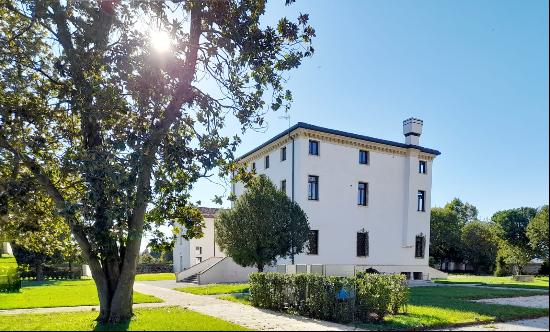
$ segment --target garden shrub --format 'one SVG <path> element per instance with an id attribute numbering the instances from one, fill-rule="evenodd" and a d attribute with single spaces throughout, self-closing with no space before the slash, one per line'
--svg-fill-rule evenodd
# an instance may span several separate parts
<path id="1" fill-rule="evenodd" d="M 21 279 L 18 272 L 17 267 L 17 263 L 13 257 L 0 257 L 0 292 L 18 292 L 21 287 Z"/>
<path id="2" fill-rule="evenodd" d="M 361 274 L 355 277 L 329 277 L 310 274 L 299 274 L 289 275 L 277 273 L 255 273 L 250 275 L 250 291 L 252 304 L 257 307 L 297 314 L 312 318 L 346 323 L 356 321 L 364 321 L 381 320 L 388 314 L 395 314 L 406 305 L 408 297 L 408 289 L 406 285 L 404 276 L 399 275 Z"/>

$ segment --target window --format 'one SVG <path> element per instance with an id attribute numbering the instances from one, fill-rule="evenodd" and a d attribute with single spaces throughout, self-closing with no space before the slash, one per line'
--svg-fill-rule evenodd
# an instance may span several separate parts
<path id="1" fill-rule="evenodd" d="M 425 211 L 425 191 L 419 190 L 418 193 L 417 210 L 420 211 Z"/>
<path id="2" fill-rule="evenodd" d="M 415 258 L 424 258 L 425 236 L 421 235 L 417 235 L 416 237 L 415 246 Z"/>
<path id="3" fill-rule="evenodd" d="M 286 159 L 286 151 L 287 151 L 286 147 L 282 147 L 284 148 L 281 148 L 281 161 L 285 161 Z"/>
<path id="4" fill-rule="evenodd" d="M 421 161 L 423 160 L 419 161 L 419 173 L 424 174 L 428 173 L 427 172 L 427 165 L 426 161 Z"/>
<path id="5" fill-rule="evenodd" d="M 202 254 L 202 247 L 198 246 L 196 248 L 196 253 L 200 255 Z"/>
<path id="6" fill-rule="evenodd" d="M 255 172 L 256 170 L 256 164 L 254 161 L 252 164 L 252 171 Z"/>
<path id="7" fill-rule="evenodd" d="M 365 206 L 367 206 L 368 202 L 368 183 L 360 182 L 358 184 L 358 205 Z"/>
<path id="8" fill-rule="evenodd" d="M 311 200 L 319 200 L 319 177 L 310 175 L 308 178 L 308 199 Z"/>
<path id="9" fill-rule="evenodd" d="M 318 239 L 319 231 L 317 230 L 311 230 L 309 231 L 308 240 L 308 254 L 311 255 L 318 255 Z"/>
<path id="10" fill-rule="evenodd" d="M 359 163 L 362 164 L 368 164 L 369 162 L 369 152 L 364 150 L 360 150 L 359 153 Z"/>
<path id="11" fill-rule="evenodd" d="M 309 154 L 312 155 L 319 155 L 319 141 L 311 140 L 309 140 Z"/>
<path id="12" fill-rule="evenodd" d="M 198 264 L 202 262 L 202 257 L 196 257 L 196 264 Z"/>
<path id="13" fill-rule="evenodd" d="M 265 169 L 268 169 L 269 167 L 269 155 L 265 157 L 264 161 L 264 165 Z"/>
<path id="14" fill-rule="evenodd" d="M 281 182 L 280 189 L 282 192 L 286 193 L 286 180 L 282 180 Z"/>
<path id="15" fill-rule="evenodd" d="M 357 256 L 360 257 L 365 257 L 369 255 L 369 243 L 368 232 L 358 232 L 357 235 L 357 243 L 356 241 L 357 247 Z"/>

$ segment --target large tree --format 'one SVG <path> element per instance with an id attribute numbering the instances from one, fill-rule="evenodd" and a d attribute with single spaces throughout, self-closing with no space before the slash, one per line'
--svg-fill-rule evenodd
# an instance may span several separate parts
<path id="1" fill-rule="evenodd" d="M 526 233 L 527 226 L 532 218 L 536 215 L 537 211 L 535 208 L 525 207 L 500 211 L 493 214 L 491 221 L 501 226 L 502 230 L 502 239 L 511 245 L 528 249 L 529 247 L 529 240 Z"/>
<path id="2" fill-rule="evenodd" d="M 527 227 L 526 231 L 531 247 L 535 252 L 536 256 L 548 262 L 549 256 L 549 209 L 548 205 L 541 207 L 535 217 L 531 219 Z"/>
<path id="3" fill-rule="evenodd" d="M 29 193 L 50 198 L 57 214 L 69 228 L 92 272 L 100 300 L 99 322 L 116 322 L 128 320 L 132 314 L 132 289 L 144 227 L 170 221 L 185 226 L 188 238 L 201 233 L 202 217 L 190 203 L 189 191 L 197 180 L 217 169 L 224 174 L 234 170 L 230 161 L 240 140 L 238 134 L 224 132 L 226 118 L 233 115 L 243 132 L 247 129 L 264 125 L 264 113 L 269 110 L 288 109 L 292 96 L 283 86 L 288 71 L 299 66 L 303 58 L 312 55 L 311 40 L 316 32 L 308 24 L 308 14 L 302 14 L 294 21 L 282 18 L 274 28 L 259 21 L 265 11 L 265 1 L 227 0 L 117 1 L 0 0 L 0 167 L 9 180 L 0 179 L 4 210 L 10 209 L 10 193 L 22 180 L 30 185 Z M 160 48 L 152 47 L 164 40 Z"/>
<path id="4" fill-rule="evenodd" d="M 285 193 L 277 189 L 265 174 L 251 179 L 246 186 L 246 192 L 235 201 L 233 208 L 221 211 L 215 223 L 216 231 L 216 240 L 222 250 L 238 264 L 244 266 L 256 266 L 261 273 L 265 266 L 275 262 L 277 258 L 301 253 L 304 249 L 308 239 L 309 227 L 307 216 L 296 202 L 291 201 Z"/>
<path id="5" fill-rule="evenodd" d="M 461 239 L 463 246 L 463 252 L 465 260 L 469 263 L 472 264 L 476 272 L 489 272 L 493 269 L 499 247 L 498 226 L 492 223 L 479 221 L 471 221 L 462 228 L 461 235 Z"/>
<path id="6" fill-rule="evenodd" d="M 461 231 L 463 224 L 460 220 L 458 213 L 451 209 L 447 208 L 436 208 L 431 208 L 430 235 L 430 256 L 434 258 L 437 263 L 442 263 L 446 261 L 462 261 L 462 254 Z"/>
<path id="7" fill-rule="evenodd" d="M 472 221 L 477 220 L 478 212 L 477 208 L 473 205 L 467 202 L 463 202 L 458 198 L 454 198 L 453 200 L 445 205 L 445 208 L 453 211 L 457 213 L 460 221 L 464 224 Z"/>

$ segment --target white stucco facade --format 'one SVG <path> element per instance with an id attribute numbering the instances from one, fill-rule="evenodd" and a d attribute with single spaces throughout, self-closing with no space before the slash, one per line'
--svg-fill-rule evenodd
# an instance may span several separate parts
<path id="1" fill-rule="evenodd" d="M 215 243 L 215 233 L 214 220 L 218 209 L 201 207 L 200 209 L 204 218 L 203 237 L 189 240 L 184 239 L 181 235 L 176 236 L 176 238 L 173 252 L 174 268 L 174 272 L 180 272 L 209 258 L 214 257 L 225 257 L 225 255 Z"/>
<path id="2" fill-rule="evenodd" d="M 428 266 L 430 226 L 430 209 L 433 160 L 440 152 L 418 146 L 423 122 L 413 118 L 404 122 L 404 134 L 408 134 L 405 143 L 391 142 L 304 124 L 299 124 L 290 129 L 288 133 L 269 142 L 264 146 L 244 156 L 241 160 L 251 169 L 254 162 L 257 174 L 265 174 L 278 186 L 286 179 L 286 193 L 300 205 L 307 215 L 312 230 L 318 230 L 318 253 L 313 255 L 305 253 L 295 257 L 295 264 L 331 264 L 391 266 Z M 368 256 L 357 256 L 357 232 L 368 232 Z M 308 199 L 308 176 L 318 176 L 318 200 Z M 367 206 L 358 204 L 358 187 L 360 182 L 368 183 Z M 415 254 L 417 236 L 423 238 L 424 245 L 422 258 Z M 309 140 L 318 141 L 318 155 L 309 154 Z M 424 211 L 418 211 L 418 191 L 424 191 Z M 360 164 L 359 159 L 359 150 L 368 151 L 368 164 Z M 243 193 L 243 184 L 235 184 L 234 190 L 237 197 Z M 281 150 L 286 147 L 286 160 L 281 160 Z M 425 173 L 420 173 L 420 161 L 425 163 Z M 265 158 L 269 155 L 269 168 L 265 168 Z M 289 263 L 288 259 L 277 263 Z"/>
<path id="3" fill-rule="evenodd" d="M 255 174 L 266 174 L 279 189 L 285 181 L 287 195 L 298 203 L 308 216 L 310 229 L 318 232 L 317 254 L 303 253 L 295 256 L 295 264 L 322 264 L 327 269 L 340 269 L 358 270 L 353 266 L 372 267 L 387 273 L 419 273 L 426 274 L 439 272 L 428 268 L 430 227 L 430 215 L 433 160 L 440 152 L 419 146 L 423 122 L 417 119 L 409 119 L 403 122 L 404 143 L 395 142 L 299 123 L 261 145 L 239 159 L 250 171 L 255 166 Z M 209 246 L 213 248 L 213 228 L 205 231 L 205 238 L 181 244 L 180 252 L 193 251 L 200 241 L 204 242 L 203 251 Z M 317 178 L 318 199 L 309 198 L 309 183 L 310 175 Z M 360 254 L 358 233 L 368 233 L 367 255 Z M 359 199 L 359 183 L 366 184 L 367 191 L 365 201 Z M 238 197 L 244 192 L 244 184 L 235 183 L 232 190 Z M 310 141 L 317 142 L 318 155 L 310 153 Z M 360 150 L 368 153 L 367 163 L 360 163 Z M 423 209 L 419 209 L 419 191 L 423 192 Z M 291 264 L 290 259 L 280 259 L 276 264 Z M 180 265 L 192 265 L 193 253 L 190 260 Z M 175 249 L 174 256 L 175 265 L 179 257 Z M 266 167 L 266 156 L 269 156 L 269 167 Z M 222 255 L 217 248 L 216 256 Z"/>

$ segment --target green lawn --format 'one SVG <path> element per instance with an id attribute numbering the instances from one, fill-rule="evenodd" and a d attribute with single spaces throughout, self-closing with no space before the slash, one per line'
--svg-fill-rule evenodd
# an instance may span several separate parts
<path id="1" fill-rule="evenodd" d="M 250 299 L 250 295 L 248 294 L 227 294 L 229 295 L 224 295 L 217 298 L 219 299 L 234 302 L 247 305 L 251 305 Z"/>
<path id="2" fill-rule="evenodd" d="M 480 299 L 506 297 L 527 296 L 548 294 L 544 291 L 537 291 L 504 289 L 492 289 L 454 286 L 450 287 L 439 286 L 441 287 L 416 287 L 410 288 L 410 300 L 405 313 L 386 317 L 383 323 L 359 324 L 359 327 L 372 330 L 402 330 L 436 328 L 458 325 L 467 325 L 477 323 L 512 320 L 516 319 L 540 317 L 548 315 L 548 309 L 529 308 L 481 303 L 471 302 L 473 300 Z M 230 294 L 218 298 L 221 299 L 250 305 L 249 294 Z"/>
<path id="3" fill-rule="evenodd" d="M 14 257 L 9 255 L 5 255 L 5 254 L 0 256 L 0 270 L 4 268 L 6 269 L 11 268 L 17 268 L 17 263 Z"/>
<path id="4" fill-rule="evenodd" d="M 173 273 L 155 273 L 153 274 L 137 274 L 135 280 L 138 281 L 148 281 L 167 280 L 175 280 L 175 274 Z"/>
<path id="5" fill-rule="evenodd" d="M 176 307 L 167 307 L 163 308 L 143 308 L 135 310 L 135 316 L 128 324 L 111 326 L 98 326 L 94 320 L 98 314 L 97 312 L 84 312 L 37 314 L 7 315 L 0 315 L 0 331 L 11 330 L 29 331 L 42 330 L 77 331 L 114 331 L 137 330 L 160 331 L 240 331 L 248 330 L 241 326 L 227 322 L 223 320 Z"/>
<path id="6" fill-rule="evenodd" d="M 433 281 L 437 283 L 454 284 L 479 284 L 496 287 L 519 288 L 544 289 L 549 289 L 549 277 L 536 277 L 534 282 L 521 282 L 515 281 L 510 277 L 477 276 L 473 275 L 449 275 L 449 279 L 442 279 Z"/>
<path id="7" fill-rule="evenodd" d="M 214 295 L 221 294 L 240 293 L 249 292 L 249 284 L 211 284 L 209 285 L 192 287 L 180 288 L 176 288 L 175 290 L 188 293 L 199 295 Z"/>
<path id="8" fill-rule="evenodd" d="M 503 297 L 528 296 L 546 294 L 548 293 L 541 291 L 536 291 L 501 289 L 489 289 L 458 286 L 454 287 L 411 287 L 411 294 L 409 303 L 407 307 L 406 314 L 402 314 L 386 317 L 384 322 L 376 324 L 360 324 L 361 327 L 369 329 L 379 329 L 386 330 L 435 328 L 456 325 L 464 325 L 487 322 L 501 321 L 548 316 L 548 309 L 541 309 L 471 302 L 471 300 L 479 299 Z"/>
<path id="9" fill-rule="evenodd" d="M 20 293 L 0 293 L 0 309 L 32 308 L 47 307 L 94 305 L 98 305 L 99 301 L 95 285 L 92 280 L 73 280 L 69 281 L 48 281 L 42 282 L 28 281 L 24 281 Z M 134 293 L 134 303 L 162 302 L 163 301 L 155 297 L 138 293 Z"/>

